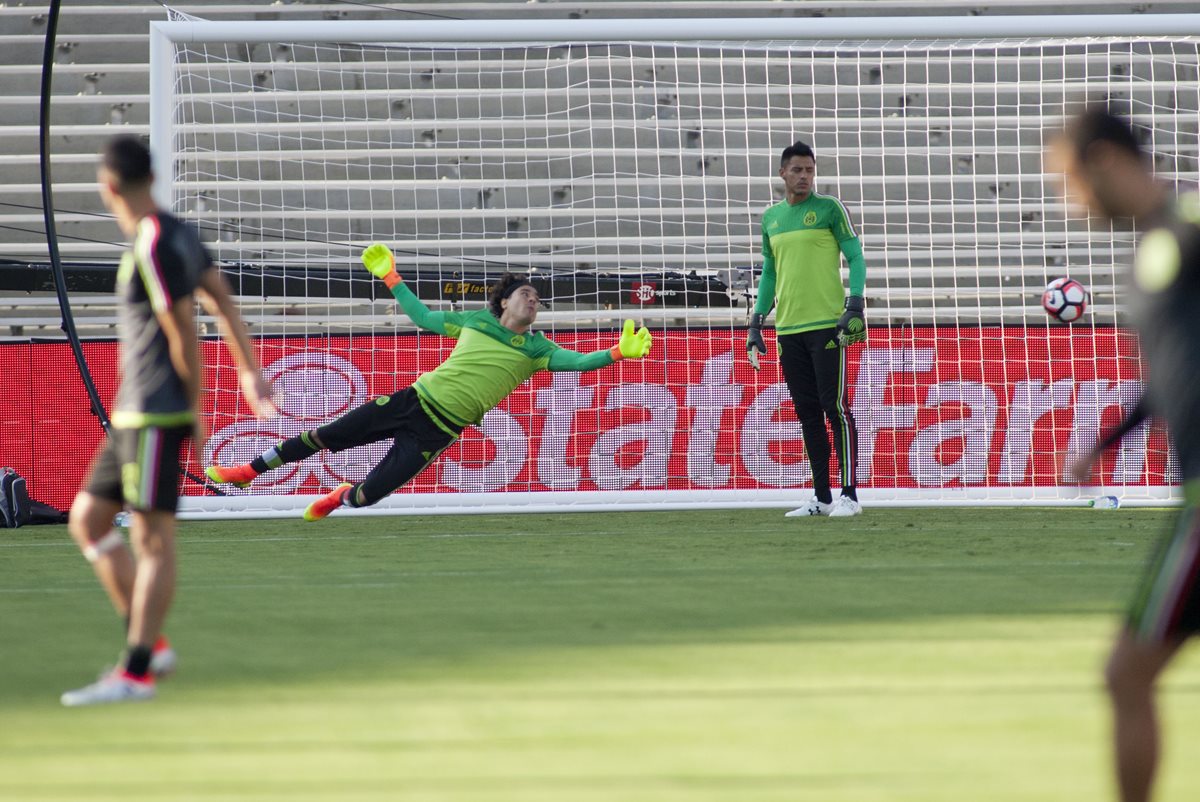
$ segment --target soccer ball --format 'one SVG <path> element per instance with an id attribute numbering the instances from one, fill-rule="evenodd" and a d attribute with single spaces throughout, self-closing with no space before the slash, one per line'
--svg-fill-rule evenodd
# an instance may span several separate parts
<path id="1" fill-rule="evenodd" d="M 1071 323 L 1080 319 L 1085 313 L 1090 295 L 1081 283 L 1068 277 L 1055 278 L 1048 284 L 1042 296 L 1042 305 L 1046 312 L 1053 318 L 1064 323 Z"/>

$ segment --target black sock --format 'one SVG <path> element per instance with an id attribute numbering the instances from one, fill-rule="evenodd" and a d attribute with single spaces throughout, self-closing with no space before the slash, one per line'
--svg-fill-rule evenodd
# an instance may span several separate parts
<path id="1" fill-rule="evenodd" d="M 342 504 L 345 506 L 355 508 L 361 506 L 358 502 L 358 485 L 353 485 L 348 489 L 343 497 Z"/>
<path id="2" fill-rule="evenodd" d="M 832 503 L 832 497 L 831 490 L 825 488 L 824 492 L 819 490 L 815 491 L 815 495 L 818 501 L 823 504 L 828 504 Z"/>
<path id="3" fill-rule="evenodd" d="M 856 488 L 854 486 L 842 487 L 842 495 L 851 499 L 855 501 L 858 501 L 856 492 Z"/>
<path id="4" fill-rule="evenodd" d="M 138 678 L 145 678 L 149 671 L 149 666 L 152 654 L 152 647 L 148 646 L 138 645 L 139 646 L 130 647 L 127 653 L 125 671 L 129 674 Z"/>
<path id="5" fill-rule="evenodd" d="M 300 461 L 318 452 L 321 448 L 317 446 L 313 436 L 313 432 L 309 431 L 279 443 L 251 461 L 250 465 L 259 474 L 288 463 Z"/>

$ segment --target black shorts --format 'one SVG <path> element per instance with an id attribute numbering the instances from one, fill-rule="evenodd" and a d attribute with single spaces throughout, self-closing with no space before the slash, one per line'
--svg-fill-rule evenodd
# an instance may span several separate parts
<path id="1" fill-rule="evenodd" d="M 1188 503 L 1181 512 L 1171 533 L 1162 539 L 1147 567 L 1129 612 L 1127 626 L 1139 638 L 1154 642 L 1163 642 L 1200 633 L 1200 507 Z"/>
<path id="2" fill-rule="evenodd" d="M 175 512 L 177 508 L 180 482 L 180 458 L 184 442 L 191 436 L 192 430 L 190 426 L 164 428 L 150 427 L 131 429 L 110 428 L 106 442 L 94 459 L 84 484 L 85 491 L 93 496 L 115 502 L 134 510 Z"/>

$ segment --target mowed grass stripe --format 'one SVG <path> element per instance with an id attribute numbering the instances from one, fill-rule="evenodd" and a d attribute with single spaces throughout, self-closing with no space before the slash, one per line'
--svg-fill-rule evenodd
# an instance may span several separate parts
<path id="1" fill-rule="evenodd" d="M 7 650 L 0 704 L 0 799 L 374 800 L 379 799 L 502 802 L 811 800 L 815 802 L 1071 801 L 1109 793 L 1099 668 L 1110 635 L 1147 552 L 1171 516 L 1158 510 L 873 510 L 853 521 L 793 521 L 775 510 L 338 519 L 307 527 L 291 521 L 186 522 L 180 526 L 180 589 L 168 629 L 181 653 L 181 672 L 151 705 L 64 711 L 57 693 L 87 680 L 119 647 L 119 625 L 84 563 L 59 528 L 17 530 L 0 562 L 0 606 Z M 1166 683 L 1171 738 L 1163 802 L 1196 798 L 1200 783 L 1187 769 L 1187 745 L 1200 736 L 1200 670 L 1189 654 Z"/>

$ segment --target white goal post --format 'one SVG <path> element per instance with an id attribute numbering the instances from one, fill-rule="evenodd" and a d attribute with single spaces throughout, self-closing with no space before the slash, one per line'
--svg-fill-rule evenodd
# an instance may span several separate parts
<path id="1" fill-rule="evenodd" d="M 355 405 L 404 386 L 445 357 L 451 344 L 415 329 L 357 263 L 361 248 L 377 239 L 393 244 L 399 268 L 424 301 L 437 308 L 478 308 L 486 284 L 506 269 L 529 274 L 549 304 L 538 323 L 554 340 L 580 351 L 605 347 L 625 316 L 650 325 L 657 340 L 652 358 L 590 374 L 539 374 L 405 489 L 365 513 L 797 506 L 808 497 L 811 474 L 774 353 L 758 374 L 744 362 L 745 326 L 757 279 L 763 210 L 780 199 L 777 155 L 794 140 L 809 142 L 818 156 L 817 190 L 841 199 L 861 237 L 866 257 L 869 342 L 849 353 L 848 384 L 858 428 L 858 482 L 865 504 L 1079 504 L 1101 493 L 1144 504 L 1170 500 L 1178 472 L 1160 425 L 1129 433 L 1089 487 L 1071 485 L 1065 470 L 1140 394 L 1137 340 L 1121 326 L 1120 275 L 1135 242 L 1131 232 L 1098 227 L 1067 206 L 1042 164 L 1042 136 L 1082 102 L 1112 101 L 1146 133 L 1160 176 L 1174 184 L 1196 184 L 1200 154 L 1200 14 L 976 17 L 300 22 L 151 22 L 151 141 L 160 204 L 196 223 L 242 299 L 267 371 L 284 395 L 284 415 L 263 423 L 249 418 L 223 349 L 205 342 L 211 460 L 244 462 L 278 439 L 315 427 Z M 342 480 L 359 481 L 387 447 L 378 443 L 267 473 L 248 491 L 185 496 L 184 515 L 289 515 Z M 1039 307 L 1042 287 L 1063 274 L 1080 280 L 1093 294 L 1084 320 L 1069 327 L 1051 323 Z"/>

